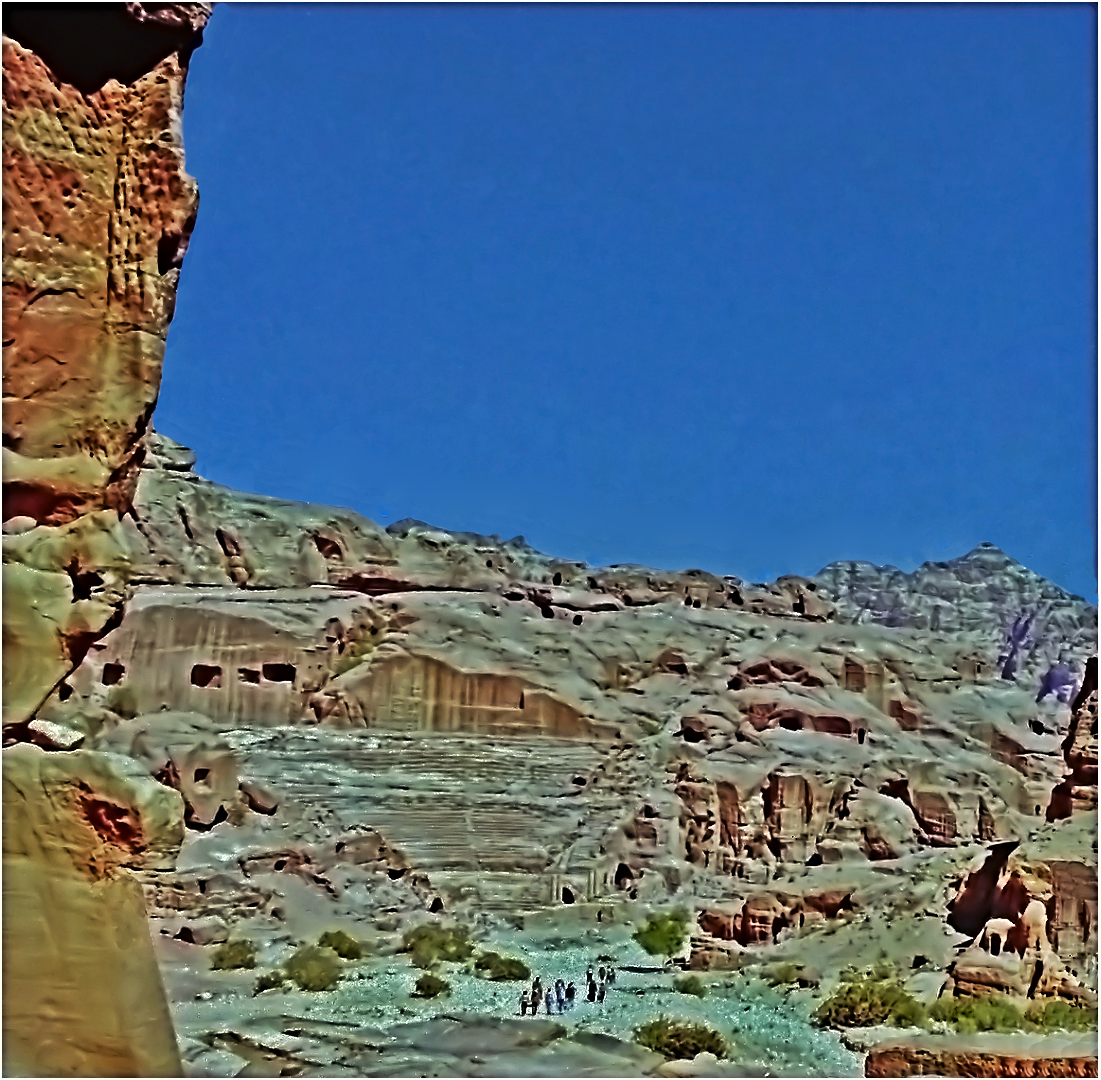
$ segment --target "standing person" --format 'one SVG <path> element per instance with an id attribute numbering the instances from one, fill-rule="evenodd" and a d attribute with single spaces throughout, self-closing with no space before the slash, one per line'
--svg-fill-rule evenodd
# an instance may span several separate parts
<path id="1" fill-rule="evenodd" d="M 614 966 L 610 965 L 607 970 L 607 980 L 606 980 L 609 985 L 614 984 L 616 977 L 616 972 Z"/>
<path id="2" fill-rule="evenodd" d="M 602 1004 L 605 999 L 605 995 L 606 991 L 604 982 L 600 982 L 597 991 L 597 1003 Z"/>
<path id="3" fill-rule="evenodd" d="M 587 968 L 586 975 L 586 979 L 588 982 L 592 982 L 594 978 L 593 968 L 590 963 Z"/>
<path id="4" fill-rule="evenodd" d="M 537 1014 L 541 999 L 539 994 L 535 993 L 534 990 L 531 992 L 530 1001 L 531 1015 L 534 1016 Z"/>
<path id="5" fill-rule="evenodd" d="M 537 975 L 533 980 L 531 988 L 531 992 L 536 1000 L 540 1000 L 542 997 L 542 985 L 540 977 Z"/>
<path id="6" fill-rule="evenodd" d="M 547 1015 L 553 1015 L 553 998 L 551 989 L 549 987 L 546 992 L 545 999 L 546 1011 Z"/>
<path id="7" fill-rule="evenodd" d="M 587 998 L 589 1002 L 595 1001 L 596 995 L 596 984 L 592 979 L 590 975 L 587 986 Z"/>
<path id="8" fill-rule="evenodd" d="M 520 1000 L 520 1016 L 526 1016 L 529 1008 L 529 995 L 527 990 L 521 991 Z"/>
<path id="9" fill-rule="evenodd" d="M 573 981 L 570 981 L 566 987 L 565 992 L 566 1001 L 568 1010 L 573 1008 L 576 993 L 576 989 Z"/>
<path id="10" fill-rule="evenodd" d="M 555 985 L 555 997 L 559 1015 L 565 1011 L 565 987 L 563 982 L 559 978 Z"/>

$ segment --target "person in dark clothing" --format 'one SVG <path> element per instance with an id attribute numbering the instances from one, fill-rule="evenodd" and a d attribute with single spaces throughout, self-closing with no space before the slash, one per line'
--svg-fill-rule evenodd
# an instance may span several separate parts
<path id="1" fill-rule="evenodd" d="M 545 999 L 546 1011 L 547 1015 L 553 1015 L 554 1010 L 553 1005 L 554 1000 L 551 989 L 549 987 L 546 992 Z"/>
<path id="2" fill-rule="evenodd" d="M 609 966 L 607 970 L 607 980 L 606 980 L 609 985 L 614 984 L 616 977 L 616 972 L 614 967 Z"/>
<path id="3" fill-rule="evenodd" d="M 604 981 L 606 976 L 605 969 L 602 965 L 598 970 L 598 978 L 600 982 Z"/>
<path id="4" fill-rule="evenodd" d="M 531 1015 L 534 1016 L 537 1014 L 539 1006 L 541 1000 L 541 996 L 537 994 L 533 990 L 531 994 L 530 1006 L 531 1010 Z"/>
<path id="5" fill-rule="evenodd" d="M 524 990 L 520 996 L 520 1016 L 526 1016 L 527 1014 L 530 1002 L 528 991 Z"/>
<path id="6" fill-rule="evenodd" d="M 555 998 L 559 1014 L 564 1013 L 566 1004 L 565 987 L 561 980 L 557 980 L 555 987 Z"/>
<path id="7" fill-rule="evenodd" d="M 586 980 L 590 982 L 594 980 L 594 975 L 592 965 L 590 964 L 587 969 L 586 974 Z"/>
<path id="8" fill-rule="evenodd" d="M 565 995 L 568 1009 L 572 1009 L 576 994 L 576 989 L 574 984 L 571 980 L 566 987 L 565 991 Z"/>
<path id="9" fill-rule="evenodd" d="M 602 981 L 598 987 L 596 1000 L 598 1004 L 604 1002 L 606 992 L 605 985 Z"/>
<path id="10" fill-rule="evenodd" d="M 587 987 L 587 998 L 589 1002 L 595 1001 L 596 995 L 596 984 L 590 977 Z"/>

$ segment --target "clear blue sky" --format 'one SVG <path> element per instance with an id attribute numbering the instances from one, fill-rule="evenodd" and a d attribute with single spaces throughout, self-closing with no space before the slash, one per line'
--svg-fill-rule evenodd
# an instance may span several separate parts
<path id="1" fill-rule="evenodd" d="M 1091 4 L 863 5 L 219 5 L 191 67 L 184 124 L 189 168 L 203 195 L 169 343 L 157 428 L 196 449 L 204 476 L 248 491 L 353 508 L 384 524 L 408 515 L 451 529 L 517 535 L 559 557 L 707 570 L 761 580 L 855 558 L 909 568 L 990 542 L 1072 591 L 1096 599 L 1095 7 Z"/>

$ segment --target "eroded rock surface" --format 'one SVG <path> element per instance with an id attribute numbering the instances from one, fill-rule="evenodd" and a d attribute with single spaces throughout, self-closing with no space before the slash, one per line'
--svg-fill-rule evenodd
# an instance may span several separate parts
<path id="1" fill-rule="evenodd" d="M 947 991 L 1090 997 L 1095 987 L 1095 811 L 1081 794 L 1064 810 L 1059 791 L 1089 784 L 1090 738 L 1096 738 L 1087 660 L 1095 642 L 1096 611 L 989 548 L 893 582 L 894 614 L 883 618 L 836 569 L 763 587 L 692 571 L 674 575 L 635 567 L 596 569 L 549 559 L 518 541 L 451 533 L 410 521 L 385 531 L 352 513 L 240 495 L 198 478 L 188 451 L 152 434 L 128 543 L 139 580 L 121 624 L 97 643 L 41 715 L 95 745 L 124 743 L 161 711 L 184 709 L 201 718 L 193 742 L 221 738 L 240 771 L 272 792 L 279 809 L 267 823 L 247 808 L 184 847 L 197 875 L 215 873 L 214 850 L 235 852 L 242 886 L 295 876 L 331 899 L 333 917 L 357 920 L 344 888 L 381 899 L 382 879 L 339 885 L 302 852 L 332 836 L 377 832 L 407 859 L 408 881 L 381 905 L 372 929 L 405 926 L 426 910 L 472 920 L 570 908 L 591 919 L 611 905 L 689 903 L 699 918 L 685 963 L 701 971 L 813 955 L 812 969 L 830 971 L 880 949 L 902 966 L 929 965 L 945 973 Z M 934 631 L 925 616 L 931 591 L 952 609 Z M 1040 601 L 1046 606 L 1025 630 L 1017 614 Z M 271 902 L 285 918 L 296 902 L 290 891 Z"/>
<path id="2" fill-rule="evenodd" d="M 4 12 L 4 434 L 3 625 L 4 667 L 4 1070 L 17 1075 L 178 1075 L 181 1064 L 150 939 L 141 888 L 130 872 L 173 864 L 183 835 L 181 796 L 153 779 L 141 760 L 76 750 L 85 735 L 36 714 L 46 697 L 84 658 L 90 646 L 121 619 L 130 573 L 124 515 L 131 513 L 181 265 L 198 206 L 195 184 L 184 170 L 180 118 L 188 59 L 210 14 L 210 4 L 13 5 Z"/>

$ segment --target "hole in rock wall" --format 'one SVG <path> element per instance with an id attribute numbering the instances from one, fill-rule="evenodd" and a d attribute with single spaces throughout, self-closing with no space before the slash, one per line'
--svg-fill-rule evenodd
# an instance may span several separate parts
<path id="1" fill-rule="evenodd" d="M 216 530 L 216 539 L 223 552 L 226 557 L 241 556 L 241 549 L 236 539 L 220 528 Z"/>
<path id="2" fill-rule="evenodd" d="M 339 543 L 328 537 L 318 534 L 314 534 L 313 539 L 314 543 L 318 550 L 324 558 L 341 559 L 343 556 L 343 552 Z"/>
<path id="3" fill-rule="evenodd" d="M 437 896 L 432 902 L 429 909 L 430 913 L 437 913 L 442 912 L 444 906 L 441 898 Z"/>
<path id="4" fill-rule="evenodd" d="M 575 897 L 573 891 L 568 887 L 564 886 L 561 892 L 561 896 L 563 904 L 573 904 L 575 901 Z"/>
<path id="5" fill-rule="evenodd" d="M 573 625 L 581 625 L 583 622 L 583 616 L 580 614 L 576 614 L 573 618 Z"/>
<path id="6" fill-rule="evenodd" d="M 101 676 L 101 680 L 104 685 L 111 686 L 116 685 L 120 683 L 125 673 L 125 667 L 117 663 L 106 663 L 103 668 Z"/>
<path id="7" fill-rule="evenodd" d="M 218 666 L 198 664 L 192 667 L 190 679 L 192 685 L 204 688 L 216 688 L 221 686 L 221 679 L 222 669 Z"/>
<path id="8" fill-rule="evenodd" d="M 552 584 L 555 586 L 561 586 L 562 582 L 562 576 L 560 572 L 555 572 L 552 578 Z"/>
<path id="9" fill-rule="evenodd" d="M 614 880 L 616 888 L 621 890 L 630 886 L 634 879 L 634 875 L 630 869 L 626 864 L 620 863 L 617 868 Z"/>
<path id="10" fill-rule="evenodd" d="M 90 598 L 94 590 L 102 586 L 104 582 L 100 574 L 93 571 L 86 571 L 81 569 L 75 559 L 67 568 L 67 572 L 71 580 L 74 600 L 86 600 Z"/>
<path id="11" fill-rule="evenodd" d="M 239 680 L 243 683 L 252 684 L 260 684 L 260 673 L 257 669 L 241 668 L 238 671 Z"/>
<path id="12" fill-rule="evenodd" d="M 205 783 L 210 775 L 210 768 L 197 768 L 194 772 L 193 777 L 195 782 L 203 782 Z"/>
<path id="13" fill-rule="evenodd" d="M 295 678 L 296 670 L 293 665 L 281 663 L 262 664 L 262 674 L 264 679 L 271 682 L 293 682 Z"/>
<path id="14" fill-rule="evenodd" d="M 73 688 L 65 683 L 59 684 L 58 692 L 59 698 L 62 702 L 67 700 L 73 695 Z"/>

